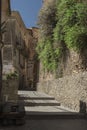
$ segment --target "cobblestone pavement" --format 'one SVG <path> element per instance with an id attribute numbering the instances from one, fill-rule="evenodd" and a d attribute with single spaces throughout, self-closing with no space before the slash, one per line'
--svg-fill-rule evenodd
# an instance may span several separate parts
<path id="1" fill-rule="evenodd" d="M 87 130 L 87 120 L 73 119 L 66 120 L 62 119 L 57 119 L 59 120 L 53 119 L 55 120 L 49 119 L 51 120 L 46 120 L 40 119 L 42 120 L 27 120 L 25 125 L 21 126 L 12 126 L 0 127 L 0 130 Z"/>

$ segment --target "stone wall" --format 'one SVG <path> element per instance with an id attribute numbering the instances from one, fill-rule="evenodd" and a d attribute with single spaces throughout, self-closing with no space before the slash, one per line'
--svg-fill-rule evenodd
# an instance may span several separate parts
<path id="1" fill-rule="evenodd" d="M 8 80 L 3 80 L 3 84 L 2 93 L 2 97 L 3 101 L 12 102 L 17 102 L 18 98 L 18 80 L 16 79 L 10 79 Z"/>
<path id="2" fill-rule="evenodd" d="M 3 75 L 8 74 L 6 73 L 10 73 L 14 71 L 14 69 L 12 61 L 12 54 L 13 56 L 12 51 L 12 27 L 14 26 L 11 27 L 12 24 L 13 26 L 12 21 L 8 19 L 6 25 L 6 31 L 3 35 L 3 39 L 4 45 L 2 51 L 2 55 L 3 69 Z"/>
<path id="3" fill-rule="evenodd" d="M 71 76 L 66 76 L 62 78 L 56 79 L 55 80 L 41 81 L 38 85 L 38 86 L 37 90 L 40 91 L 44 92 L 50 95 L 53 95 L 61 104 L 70 108 L 74 110 L 79 111 L 80 107 L 79 109 L 80 101 L 86 102 L 84 103 L 87 103 L 87 72 L 80 72 L 82 73 L 74 74 Z"/>
<path id="4" fill-rule="evenodd" d="M 55 2 L 55 0 L 43 0 L 43 4 L 49 4 L 51 2 Z"/>
<path id="5" fill-rule="evenodd" d="M 46 71 L 44 71 L 42 63 L 40 63 L 40 81 L 43 81 L 55 79 L 55 77 L 58 78 L 63 77 L 67 75 L 67 76 L 71 75 L 70 76 L 74 74 L 77 74 L 82 72 L 87 71 L 87 49 L 84 49 L 83 52 L 79 53 L 76 52 L 72 50 L 67 50 L 69 49 L 65 47 L 63 51 L 63 54 L 59 60 L 57 70 L 56 68 L 56 72 L 52 73 L 51 71 L 51 73 L 45 70 Z"/>
<path id="6" fill-rule="evenodd" d="M 11 12 L 10 4 L 10 0 L 1 0 L 1 5 L 2 3 L 1 8 L 1 13 L 2 17 L 1 15 L 2 19 L 1 17 L 2 22 L 5 21 L 6 21 L 6 20 L 9 16 Z"/>

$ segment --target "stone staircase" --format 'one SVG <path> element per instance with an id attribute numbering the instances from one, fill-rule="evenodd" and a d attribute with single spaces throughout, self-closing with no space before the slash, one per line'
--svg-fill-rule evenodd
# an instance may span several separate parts
<path id="1" fill-rule="evenodd" d="M 20 94 L 19 99 L 24 101 L 24 105 L 26 106 L 30 106 L 28 107 L 33 106 L 60 106 L 60 102 L 59 104 L 55 99 L 54 101 L 54 97 L 48 96 L 48 95 L 33 91 L 28 92 L 27 90 L 26 94 L 21 94 L 19 91 Z"/>
<path id="2" fill-rule="evenodd" d="M 19 91 L 18 93 L 19 97 L 19 101 L 23 103 L 25 107 L 26 115 L 27 118 L 32 119 L 42 119 L 40 118 L 49 119 L 54 118 L 59 119 L 63 118 L 64 119 L 69 118 L 67 119 L 72 119 L 72 118 L 76 119 L 81 118 L 79 119 L 84 118 L 84 114 L 78 113 L 65 107 L 61 106 L 61 105 L 58 101 L 57 102 L 53 96 L 50 96 L 46 94 L 35 91 Z"/>

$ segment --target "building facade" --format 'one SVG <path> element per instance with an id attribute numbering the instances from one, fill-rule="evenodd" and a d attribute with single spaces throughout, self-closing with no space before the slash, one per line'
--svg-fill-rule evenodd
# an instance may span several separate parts
<path id="1" fill-rule="evenodd" d="M 36 89 L 36 85 L 38 81 L 38 72 L 39 60 L 38 62 L 36 51 L 35 52 L 36 45 L 38 41 L 38 28 L 34 27 L 30 29 L 27 29 L 19 13 L 20 12 L 15 11 L 11 11 L 10 6 L 10 0 L 2 0 L 2 11 L 1 9 L 2 15 L 2 22 L 5 22 L 5 28 L 6 30 L 4 34 L 3 35 L 3 40 L 4 44 L 3 51 L 3 77 L 5 77 L 8 75 L 16 72 L 18 74 L 19 84 L 19 89 Z"/>

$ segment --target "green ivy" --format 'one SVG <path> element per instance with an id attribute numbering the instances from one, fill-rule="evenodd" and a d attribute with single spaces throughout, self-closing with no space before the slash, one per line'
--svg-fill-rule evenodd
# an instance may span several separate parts
<path id="1" fill-rule="evenodd" d="M 85 48 L 86 46 L 87 48 L 87 28 L 83 27 L 85 26 L 80 26 L 76 25 L 72 27 L 66 32 L 65 36 L 65 40 L 64 38 L 66 45 L 67 43 L 68 48 L 73 48 L 74 50 L 79 52 L 80 50 Z"/>
<path id="2" fill-rule="evenodd" d="M 40 12 L 39 14 L 39 18 L 38 23 L 40 27 L 40 39 L 36 49 L 38 53 L 39 57 L 39 58 L 41 61 L 43 65 L 43 67 L 49 71 L 54 71 L 57 67 L 58 56 L 60 51 L 59 52 L 59 48 L 55 48 L 54 50 L 53 39 L 53 29 L 55 28 L 56 24 L 56 5 L 55 7 L 56 2 L 51 2 L 53 3 L 49 3 L 49 5 L 43 6 L 43 7 Z"/>
<path id="3" fill-rule="evenodd" d="M 6 75 L 6 79 L 8 80 L 9 79 L 18 79 L 18 74 L 15 70 L 13 73 L 10 73 Z"/>
<path id="4" fill-rule="evenodd" d="M 52 41 L 49 39 L 47 39 L 38 43 L 37 52 L 39 52 L 39 57 L 41 61 L 43 64 L 44 68 L 50 71 L 53 71 L 57 68 L 58 56 L 60 56 L 60 49 L 58 48 L 54 49 L 53 44 L 52 46 Z"/>
<path id="5" fill-rule="evenodd" d="M 57 4 L 57 21 L 56 28 L 54 30 L 54 40 L 62 42 L 63 40 L 65 44 L 66 44 L 69 49 L 74 49 L 75 51 L 79 51 L 85 47 L 87 47 L 87 2 L 74 0 L 61 0 L 60 3 Z"/>
<path id="6" fill-rule="evenodd" d="M 58 66 L 58 62 L 60 62 L 60 59 L 63 54 L 63 43 L 69 48 L 67 49 L 72 49 L 75 51 L 79 52 L 83 49 L 87 47 L 87 2 L 84 0 L 78 0 L 80 1 L 74 0 L 58 0 L 57 2 L 51 3 L 51 5 L 47 5 L 41 9 L 39 17 L 40 35 L 40 39 L 38 44 L 37 46 L 37 50 L 39 57 L 39 58 L 42 62 L 44 67 L 45 68 L 50 71 L 52 71 L 56 70 Z"/>

